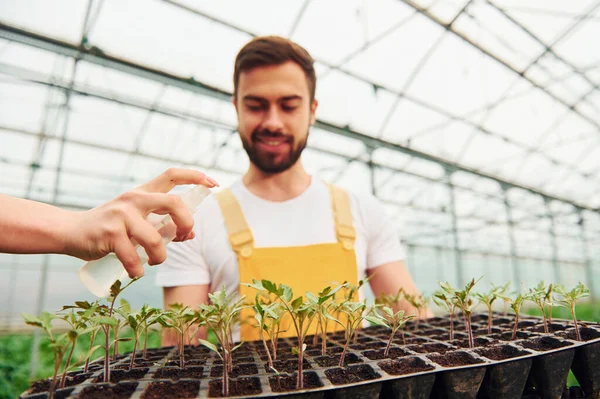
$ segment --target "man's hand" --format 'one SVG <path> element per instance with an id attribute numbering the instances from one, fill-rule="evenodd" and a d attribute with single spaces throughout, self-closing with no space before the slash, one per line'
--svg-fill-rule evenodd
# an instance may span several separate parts
<path id="1" fill-rule="evenodd" d="M 165 215 L 170 214 L 177 228 L 176 241 L 183 241 L 194 237 L 192 213 L 177 195 L 165 194 L 179 184 L 201 184 L 209 188 L 219 186 L 216 181 L 200 172 L 192 170 L 171 168 L 152 180 L 141 186 L 120 195 L 114 199 L 86 212 L 71 213 L 64 234 L 66 245 L 63 253 L 85 260 L 94 260 L 114 252 L 132 278 L 144 274 L 142 264 L 130 239 L 132 238 L 143 247 L 148 255 L 150 266 L 162 263 L 166 257 L 166 248 L 159 233 L 146 219 L 150 213 Z"/>

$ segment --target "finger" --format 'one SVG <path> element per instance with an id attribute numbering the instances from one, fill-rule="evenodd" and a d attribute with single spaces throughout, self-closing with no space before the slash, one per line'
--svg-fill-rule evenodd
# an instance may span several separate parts
<path id="1" fill-rule="evenodd" d="M 189 169 L 173 168 L 169 168 L 165 172 L 146 183 L 138 187 L 138 190 L 150 192 L 168 192 L 176 186 L 186 184 L 201 184 L 210 188 L 218 186 L 218 183 L 213 179 L 201 172 Z"/>
<path id="2" fill-rule="evenodd" d="M 169 214 L 177 228 L 176 237 L 180 241 L 187 237 L 194 225 L 193 216 L 190 210 L 185 205 L 180 197 L 171 194 L 155 193 L 139 193 L 134 200 L 138 208 L 144 212 L 144 214 L 153 213 L 164 215 Z"/>
<path id="3" fill-rule="evenodd" d="M 194 237 L 195 239 L 195 234 L 193 230 L 189 232 L 189 233 L 186 237 L 180 238 L 176 237 L 173 241 L 177 242 L 181 242 L 193 239 Z"/>
<path id="4" fill-rule="evenodd" d="M 148 265 L 154 265 L 162 263 L 166 258 L 166 248 L 161 236 L 155 228 L 148 222 L 140 217 L 136 217 L 129 220 L 127 225 L 129 233 L 145 251 L 148 256 Z"/>
<path id="5" fill-rule="evenodd" d="M 136 252 L 135 248 L 127 235 L 124 234 L 116 240 L 113 245 L 115 254 L 126 270 L 130 278 L 144 275 L 144 270 L 138 255 Z"/>

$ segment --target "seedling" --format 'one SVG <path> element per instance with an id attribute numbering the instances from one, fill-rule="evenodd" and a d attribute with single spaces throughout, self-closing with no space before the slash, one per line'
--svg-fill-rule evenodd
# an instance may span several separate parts
<path id="1" fill-rule="evenodd" d="M 119 338 L 120 333 L 122 328 L 128 325 L 128 318 L 132 312 L 129 302 L 122 298 L 120 300 L 120 306 L 113 311 L 120 317 L 115 317 L 117 321 L 116 325 L 112 327 L 113 331 L 114 342 L 113 347 L 113 353 L 112 358 L 114 361 L 119 354 L 119 350 L 118 348 L 119 342 L 126 342 L 131 340 L 131 338 Z"/>
<path id="2" fill-rule="evenodd" d="M 378 325 L 382 325 L 391 329 L 391 333 L 384 354 L 386 358 L 389 354 L 389 350 L 393 339 L 397 331 L 403 328 L 407 321 L 415 318 L 415 315 L 411 315 L 405 316 L 404 311 L 400 310 L 395 313 L 392 308 L 385 306 L 381 308 L 383 315 L 373 312 L 373 314 L 365 316 L 366 320 Z"/>
<path id="3" fill-rule="evenodd" d="M 415 329 L 418 328 L 420 320 L 423 312 L 427 307 L 429 300 L 429 298 L 420 294 L 411 295 L 405 292 L 404 297 L 408 303 L 412 305 L 416 309 L 417 313 L 417 317 L 415 325 Z"/>
<path id="4" fill-rule="evenodd" d="M 302 296 L 293 299 L 293 292 L 291 288 L 283 283 L 278 286 L 273 282 L 266 280 L 253 280 L 252 284 L 244 284 L 247 286 L 254 288 L 259 291 L 265 291 L 275 296 L 282 304 L 292 319 L 293 325 L 297 334 L 298 346 L 292 350 L 298 357 L 298 365 L 297 388 L 303 390 L 303 367 L 304 351 L 306 347 L 305 340 L 308 330 L 316 314 L 315 306 L 309 302 L 305 302 Z"/>
<path id="5" fill-rule="evenodd" d="M 486 293 L 474 293 L 473 296 L 479 300 L 479 302 L 485 305 L 488 312 L 487 325 L 487 333 L 490 334 L 492 333 L 492 327 L 493 311 L 492 307 L 494 302 L 499 298 L 498 293 L 498 287 L 492 287 L 492 289 Z"/>
<path id="6" fill-rule="evenodd" d="M 542 280 L 536 287 L 530 288 L 525 296 L 527 299 L 535 303 L 540 309 L 542 314 L 543 320 L 544 332 L 548 335 L 548 325 L 545 312 L 546 311 L 546 307 L 550 302 L 552 290 L 552 283 L 547 288 Z"/>
<path id="7" fill-rule="evenodd" d="M 56 381 L 59 369 L 65 354 L 66 346 L 64 343 L 64 335 L 61 337 L 55 337 L 52 332 L 52 320 L 58 317 L 48 312 L 44 312 L 38 317 L 27 314 L 21 314 L 25 322 L 29 325 L 41 328 L 48 336 L 51 346 L 53 350 L 54 370 L 48 391 L 48 398 L 51 399 L 54 397 L 54 392 L 56 385 Z"/>
<path id="8" fill-rule="evenodd" d="M 522 305 L 526 298 L 523 294 L 518 294 L 514 300 L 511 298 L 503 295 L 500 297 L 504 299 L 508 302 L 515 313 L 515 319 L 512 333 L 511 340 L 515 340 L 519 322 L 519 317 Z"/>
<path id="9" fill-rule="evenodd" d="M 324 357 L 326 355 L 327 333 L 328 321 L 331 319 L 326 316 L 329 315 L 328 308 L 335 304 L 333 300 L 336 294 L 340 289 L 345 288 L 347 284 L 343 284 L 333 289 L 329 286 L 324 289 L 316 295 L 309 292 L 306 293 L 307 298 L 314 307 L 317 314 L 317 321 L 321 334 L 321 352 Z M 315 339 L 317 336 L 317 332 L 315 332 Z"/>
<path id="10" fill-rule="evenodd" d="M 239 314 L 245 306 L 243 305 L 245 298 L 244 296 L 235 301 L 228 297 L 224 286 L 221 290 L 215 293 L 209 293 L 210 305 L 204 304 L 200 306 L 203 318 L 208 326 L 213 329 L 221 347 L 221 351 L 213 344 L 203 339 L 199 339 L 199 343 L 216 352 L 223 362 L 223 375 L 222 392 L 223 396 L 227 396 L 229 392 L 229 373 L 232 369 L 232 353 L 240 347 L 244 343 L 242 342 L 235 347 L 231 341 L 233 324 Z"/>
<path id="11" fill-rule="evenodd" d="M 110 338 L 110 329 L 116 326 L 119 322 L 113 315 L 114 306 L 118 295 L 126 289 L 131 284 L 140 278 L 136 277 L 123 287 L 121 287 L 121 280 L 116 280 L 110 288 L 111 295 L 108 299 L 111 307 L 97 307 L 97 315 L 90 319 L 101 327 L 105 335 L 105 342 L 104 347 L 105 351 L 104 368 L 104 382 L 110 382 L 110 349 L 111 345 Z M 119 338 L 115 337 L 115 341 Z"/>
<path id="12" fill-rule="evenodd" d="M 466 329 L 468 334 L 469 340 L 469 347 L 473 349 L 474 345 L 473 334 L 471 326 L 471 317 L 473 309 L 473 301 L 469 294 L 475 285 L 479 280 L 472 279 L 465 287 L 462 291 L 455 291 L 452 300 L 456 307 L 460 308 L 463 314 Z"/>
<path id="13" fill-rule="evenodd" d="M 571 314 L 575 328 L 577 340 L 581 341 L 581 337 L 576 317 L 576 302 L 582 298 L 589 296 L 589 289 L 584 286 L 580 281 L 571 291 L 567 291 L 564 286 L 560 285 L 555 286 L 555 291 L 559 296 L 557 299 L 557 303 L 568 308 Z"/>
<path id="14" fill-rule="evenodd" d="M 66 305 L 60 310 L 75 309 L 80 309 L 77 312 L 79 318 L 78 322 L 80 327 L 90 333 L 90 342 L 83 372 L 88 373 L 90 359 L 93 352 L 101 346 L 94 346 L 96 335 L 100 328 L 93 320 L 94 315 L 98 312 L 98 308 L 103 307 L 108 309 L 105 305 L 101 305 L 96 301 L 92 303 L 85 301 L 76 301 L 74 305 Z"/>
<path id="15" fill-rule="evenodd" d="M 259 298 L 259 294 L 257 294 L 255 300 L 255 304 L 253 307 L 255 314 L 255 318 L 258 322 L 259 334 L 260 338 L 263 343 L 265 351 L 267 355 L 269 368 L 274 370 L 273 365 L 273 359 L 270 351 L 264 336 L 265 331 L 268 335 L 271 340 L 272 338 L 269 334 L 269 329 L 267 321 L 270 317 L 273 320 L 278 320 L 280 315 L 274 311 L 275 306 L 276 308 L 277 303 L 273 303 L 266 305 L 262 304 Z"/>
<path id="16" fill-rule="evenodd" d="M 363 320 L 373 312 L 375 305 L 369 305 L 365 302 L 352 302 L 348 301 L 343 303 L 340 309 L 341 313 L 345 314 L 347 318 L 346 323 L 344 323 L 337 319 L 330 316 L 326 316 L 343 327 L 345 334 L 345 340 L 346 340 L 343 351 L 340 357 L 339 367 L 343 367 L 345 356 L 351 340 L 357 330 L 360 326 Z"/>
<path id="17" fill-rule="evenodd" d="M 131 314 L 127 316 L 127 322 L 129 326 L 133 332 L 133 338 L 134 344 L 130 362 L 130 369 L 134 368 L 137 347 L 142 331 L 147 324 L 149 319 L 155 315 L 159 310 L 155 308 L 150 308 L 145 304 L 141 309 L 139 313 Z M 144 352 L 146 349 L 146 342 L 144 346 Z"/>
<path id="18" fill-rule="evenodd" d="M 158 323 L 167 328 L 172 328 L 176 330 L 177 334 L 177 344 L 179 355 L 180 368 L 185 368 L 185 341 L 186 335 L 190 328 L 195 325 L 200 325 L 205 322 L 205 318 L 203 312 L 192 311 L 189 307 L 179 303 L 169 304 L 169 310 L 162 314 L 163 317 L 157 319 Z"/>
<path id="19" fill-rule="evenodd" d="M 433 297 L 433 301 L 439 306 L 444 306 L 447 308 L 450 318 L 449 340 L 454 340 L 454 317 L 455 313 L 456 305 L 452 299 L 455 291 L 455 289 L 447 281 L 446 283 L 438 282 L 438 283 L 442 289 L 434 293 Z"/>

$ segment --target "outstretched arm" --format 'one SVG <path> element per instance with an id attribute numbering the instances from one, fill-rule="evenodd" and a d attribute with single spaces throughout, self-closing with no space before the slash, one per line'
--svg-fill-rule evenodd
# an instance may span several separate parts
<path id="1" fill-rule="evenodd" d="M 84 260 L 98 259 L 112 252 L 118 257 L 131 277 L 142 275 L 143 269 L 140 260 L 129 238 L 133 238 L 147 250 L 150 265 L 163 262 L 166 256 L 166 250 L 159 233 L 146 219 L 149 213 L 170 214 L 177 227 L 177 240 L 181 241 L 192 237 L 193 218 L 191 213 L 177 195 L 165 194 L 178 184 L 201 184 L 211 188 L 218 184 L 212 179 L 199 171 L 171 168 L 147 183 L 91 210 L 76 212 L 33 201 L 0 195 L 0 230 L 2 234 L 0 241 L 0 252 L 25 254 L 40 253 L 52 253 L 72 255 Z"/>

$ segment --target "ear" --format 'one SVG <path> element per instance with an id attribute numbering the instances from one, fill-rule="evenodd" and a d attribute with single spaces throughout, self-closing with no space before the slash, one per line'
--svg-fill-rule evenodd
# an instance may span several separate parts
<path id="1" fill-rule="evenodd" d="M 314 99 L 311 104 L 310 107 L 310 125 L 314 125 L 314 124 L 316 121 L 316 110 L 318 106 L 318 100 Z"/>

